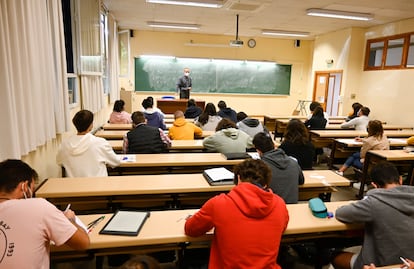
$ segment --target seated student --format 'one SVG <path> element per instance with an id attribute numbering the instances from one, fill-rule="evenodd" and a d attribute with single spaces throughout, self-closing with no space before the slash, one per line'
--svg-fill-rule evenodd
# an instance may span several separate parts
<path id="1" fill-rule="evenodd" d="M 223 118 L 218 124 L 216 128 L 216 133 L 208 137 L 203 140 L 203 144 L 206 149 L 211 152 L 230 153 L 242 152 L 246 152 L 246 149 L 253 148 L 252 139 L 249 135 L 242 131 L 237 129 L 236 124 L 229 119 Z"/>
<path id="2" fill-rule="evenodd" d="M 368 116 L 370 112 L 370 109 L 367 107 L 362 107 L 358 112 L 358 117 L 354 118 L 351 120 L 347 122 L 341 124 L 341 128 L 353 128 L 356 130 L 362 131 L 366 131 L 369 120 L 369 118 Z"/>
<path id="3" fill-rule="evenodd" d="M 279 148 L 284 150 L 287 155 L 296 158 L 302 170 L 311 170 L 312 168 L 315 151 L 314 145 L 310 142 L 309 137 L 308 131 L 303 122 L 297 119 L 291 119 L 288 124 L 285 131 L 283 140 Z"/>
<path id="4" fill-rule="evenodd" d="M 132 115 L 134 129 L 125 134 L 124 138 L 123 149 L 123 153 L 131 153 L 135 154 L 144 153 L 157 153 L 168 152 L 168 148 L 171 146 L 171 142 L 169 138 L 164 134 L 163 130 L 146 124 L 146 120 L 144 114 L 139 111 L 135 111 Z"/>
<path id="5" fill-rule="evenodd" d="M 56 161 L 58 165 L 62 165 L 65 169 L 67 177 L 102 177 L 107 176 L 107 165 L 114 168 L 120 164 L 120 160 L 113 150 L 110 144 L 106 139 L 94 136 L 90 132 L 93 126 L 93 113 L 87 110 L 81 110 L 75 114 L 72 121 L 77 130 L 77 134 L 72 136 L 65 140 L 64 139 L 57 153 Z"/>
<path id="6" fill-rule="evenodd" d="M 346 119 L 346 121 L 349 121 L 354 118 L 358 117 L 358 113 L 359 111 L 363 106 L 363 105 L 357 102 L 356 102 L 352 104 L 352 113 L 351 111 Z"/>
<path id="7" fill-rule="evenodd" d="M 174 140 L 192 140 L 196 137 L 201 137 L 203 132 L 201 128 L 197 126 L 193 123 L 189 122 L 184 118 L 184 114 L 181 110 L 177 110 L 174 114 L 174 119 L 173 126 L 169 128 L 169 137 Z"/>
<path id="8" fill-rule="evenodd" d="M 197 106 L 196 101 L 193 99 L 189 99 L 187 103 L 187 108 L 184 113 L 185 118 L 189 118 L 194 119 L 198 117 L 202 112 L 202 110 L 201 108 Z"/>
<path id="9" fill-rule="evenodd" d="M 50 267 L 50 255 L 49 253 L 51 242 L 58 246 L 62 245 L 66 245 L 75 250 L 82 250 L 89 248 L 89 237 L 85 230 L 76 224 L 74 211 L 68 209 L 63 212 L 57 209 L 53 204 L 42 198 L 32 198 L 35 188 L 35 182 L 38 178 L 37 172 L 28 165 L 20 160 L 12 160 L 8 159 L 0 163 L 0 213 L 2 237 L 0 245 L 2 248 L 2 254 L 0 262 L 0 268 L 43 268 L 45 269 Z"/>
<path id="10" fill-rule="evenodd" d="M 138 255 L 134 257 L 125 262 L 122 266 L 118 267 L 118 269 L 161 269 L 161 265 L 160 264 L 157 260 L 150 256 L 146 255 Z"/>
<path id="11" fill-rule="evenodd" d="M 269 185 L 273 192 L 283 198 L 286 204 L 294 204 L 298 202 L 298 185 L 304 184 L 304 177 L 301 169 L 297 162 L 297 161 L 286 155 L 284 150 L 275 148 L 274 143 L 269 134 L 262 132 L 255 134 L 253 139 L 253 143 L 261 159 L 271 168 L 272 174 L 272 179 Z"/>
<path id="12" fill-rule="evenodd" d="M 260 132 L 264 132 L 268 133 L 268 130 L 263 126 L 259 120 L 251 118 L 248 117 L 246 113 L 242 112 L 238 112 L 237 115 L 237 128 L 243 131 L 248 134 L 253 138 L 256 134 Z"/>
<path id="13" fill-rule="evenodd" d="M 152 96 L 148 96 L 148 97 L 144 99 L 147 100 L 148 103 L 152 104 L 152 111 L 158 112 L 158 113 L 162 114 L 162 115 L 165 119 L 165 115 L 159 108 L 155 107 L 154 100 Z M 145 112 L 146 109 L 142 106 L 142 102 L 141 105 L 142 107 L 140 111 L 143 112 Z"/>
<path id="14" fill-rule="evenodd" d="M 322 107 L 320 106 L 318 106 L 314 108 L 311 118 L 305 121 L 304 123 L 307 128 L 311 130 L 318 130 L 325 129 L 327 123 L 327 119 L 324 117 L 324 113 Z"/>
<path id="15" fill-rule="evenodd" d="M 113 107 L 113 112 L 111 113 L 110 118 L 108 122 L 112 124 L 127 124 L 132 123 L 130 114 L 124 110 L 125 102 L 122 100 L 116 100 Z"/>
<path id="16" fill-rule="evenodd" d="M 261 160 L 248 159 L 234 167 L 234 181 L 236 185 L 229 193 L 217 195 L 206 202 L 198 212 L 186 220 L 185 227 L 185 234 L 192 237 L 202 236 L 214 227 L 214 237 L 212 241 L 210 251 L 209 268 L 269 268 L 281 268 L 276 262 L 282 235 L 287 226 L 289 218 L 287 209 L 283 199 L 273 193 L 269 186 L 271 179 L 271 172 L 268 166 Z"/>
<path id="17" fill-rule="evenodd" d="M 144 113 L 148 125 L 151 126 L 165 130 L 167 129 L 164 120 L 164 114 L 160 112 L 157 110 L 153 109 L 153 99 L 148 97 L 142 101 L 142 105 L 145 110 Z"/>
<path id="18" fill-rule="evenodd" d="M 368 126 L 368 138 L 360 138 L 358 137 L 354 140 L 363 142 L 360 152 L 356 152 L 351 155 L 345 162 L 337 172 L 338 174 L 343 175 L 343 171 L 344 173 L 348 167 L 353 166 L 358 169 L 362 169 L 364 160 L 366 153 L 370 150 L 388 150 L 390 145 L 387 137 L 384 133 L 381 121 L 375 120 L 370 120 Z"/>
<path id="19" fill-rule="evenodd" d="M 309 106 L 310 113 L 307 118 L 308 120 L 311 119 L 312 115 L 313 115 L 315 110 L 317 107 L 321 107 L 323 116 L 326 120 L 326 124 L 330 123 L 329 122 L 329 117 L 328 113 L 324 112 L 322 107 L 320 103 L 316 101 L 313 101 Z"/>
<path id="20" fill-rule="evenodd" d="M 348 205 L 340 207 L 336 210 L 335 217 L 340 221 L 346 223 L 365 223 L 365 231 L 363 243 L 361 251 L 356 254 L 348 252 L 343 252 L 335 256 L 332 263 L 335 268 L 362 268 L 363 265 L 374 264 L 378 266 L 397 264 L 401 263 L 400 256 L 414 260 L 414 224 L 414 190 L 413 186 L 401 185 L 402 180 L 396 167 L 392 164 L 388 162 L 381 162 L 372 168 L 370 175 L 374 189 L 368 191 L 365 198 Z"/>
<path id="21" fill-rule="evenodd" d="M 227 106 L 225 102 L 225 101 L 220 100 L 222 101 L 219 101 L 218 106 L 219 110 L 218 115 L 223 118 L 227 118 L 234 122 L 235 124 L 237 121 L 237 116 L 236 111 Z"/>
<path id="22" fill-rule="evenodd" d="M 207 103 L 204 110 L 201 114 L 196 120 L 195 124 L 203 129 L 203 131 L 215 131 L 216 128 L 218 123 L 222 118 L 221 117 L 217 115 L 216 109 L 213 103 Z"/>

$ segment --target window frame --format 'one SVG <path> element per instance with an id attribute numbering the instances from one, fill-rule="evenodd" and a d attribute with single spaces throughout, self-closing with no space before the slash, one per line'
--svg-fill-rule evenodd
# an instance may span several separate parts
<path id="1" fill-rule="evenodd" d="M 389 36 L 372 39 L 368 39 L 366 43 L 365 57 L 364 66 L 364 71 L 383 70 L 409 69 L 413 69 L 414 65 L 412 66 L 407 66 L 407 62 L 408 54 L 410 46 L 410 40 L 411 36 L 414 36 L 414 32 L 407 33 Z M 399 39 L 403 39 L 402 53 L 399 65 L 386 65 L 387 59 L 390 54 L 388 54 L 389 45 L 391 40 L 396 40 Z M 369 66 L 370 59 L 371 53 L 371 44 L 376 43 L 384 42 L 382 57 L 381 60 L 381 65 L 377 66 Z"/>

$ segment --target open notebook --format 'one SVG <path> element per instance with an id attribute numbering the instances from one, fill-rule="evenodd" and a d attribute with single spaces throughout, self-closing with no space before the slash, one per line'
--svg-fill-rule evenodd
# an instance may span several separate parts
<path id="1" fill-rule="evenodd" d="M 213 168 L 204 170 L 203 175 L 206 179 L 209 184 L 212 185 L 229 185 L 234 184 L 233 181 L 234 177 L 234 173 L 223 167 L 219 167 L 221 168 Z"/>

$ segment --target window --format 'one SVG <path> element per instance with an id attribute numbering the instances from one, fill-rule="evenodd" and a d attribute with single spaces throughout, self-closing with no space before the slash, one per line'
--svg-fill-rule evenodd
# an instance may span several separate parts
<path id="1" fill-rule="evenodd" d="M 364 70 L 372 70 L 395 69 L 399 69 L 414 68 L 414 33 L 408 33 L 399 35 L 380 38 L 369 40 L 367 41 L 365 61 L 365 66 Z"/>
<path id="2" fill-rule="evenodd" d="M 414 35 L 413 33 L 410 37 L 409 47 L 408 50 L 407 63 L 407 67 L 414 67 Z"/>
<path id="3" fill-rule="evenodd" d="M 63 19 L 65 42 L 66 55 L 67 71 L 68 89 L 69 103 L 71 105 L 76 105 L 79 101 L 79 97 L 78 78 L 76 66 L 76 37 L 75 28 L 72 19 L 73 14 L 75 14 L 75 3 L 71 0 L 61 0 L 62 6 Z"/>
<path id="4" fill-rule="evenodd" d="M 107 11 L 103 10 L 100 15 L 100 27 L 101 35 L 100 33 L 101 41 L 101 48 L 103 73 L 102 74 L 104 93 L 107 94 L 109 93 L 110 82 L 109 81 L 109 72 L 108 51 L 108 30 Z"/>
<path id="5" fill-rule="evenodd" d="M 118 32 L 119 48 L 119 55 L 120 75 L 122 77 L 129 77 L 129 38 L 130 34 L 129 30 L 126 30 Z"/>
<path id="6" fill-rule="evenodd" d="M 387 45 L 387 54 L 385 64 L 385 66 L 398 66 L 402 65 L 402 59 L 404 43 L 404 38 L 400 38 L 396 39 L 392 39 L 388 40 Z"/>

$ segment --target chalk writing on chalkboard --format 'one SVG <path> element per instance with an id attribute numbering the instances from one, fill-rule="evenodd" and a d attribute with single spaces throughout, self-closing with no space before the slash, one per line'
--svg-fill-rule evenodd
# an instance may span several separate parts
<path id="1" fill-rule="evenodd" d="M 220 93 L 270 94 L 289 95 L 290 89 L 291 69 L 291 65 L 284 65 L 271 62 L 248 61 L 232 60 L 221 60 L 205 59 L 148 56 L 135 58 L 135 91 L 144 91 L 172 92 L 176 90 L 176 83 L 179 77 L 183 75 L 183 69 L 188 66 L 191 70 L 191 74 L 193 85 L 192 92 Z"/>

